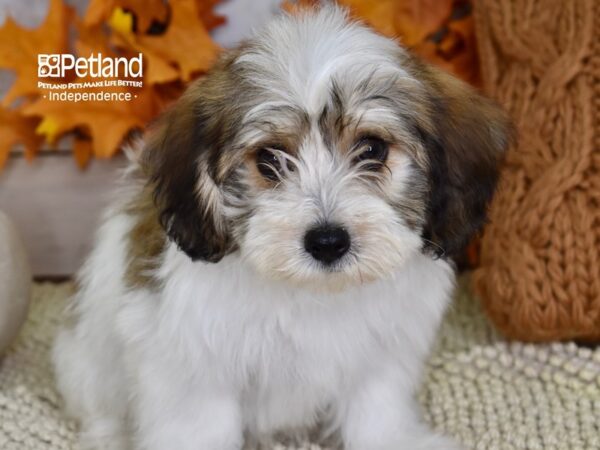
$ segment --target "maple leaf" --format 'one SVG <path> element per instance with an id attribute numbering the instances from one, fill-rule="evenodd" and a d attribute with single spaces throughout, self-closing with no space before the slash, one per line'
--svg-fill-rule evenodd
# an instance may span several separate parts
<path id="1" fill-rule="evenodd" d="M 122 141 L 133 128 L 141 128 L 157 114 L 162 104 L 158 95 L 150 88 L 111 87 L 105 90 L 114 93 L 131 93 L 132 101 L 108 101 L 68 102 L 52 101 L 44 96 L 23 108 L 25 114 L 38 116 L 43 118 L 36 129 L 37 134 L 44 136 L 49 143 L 53 143 L 66 132 L 77 131 L 79 136 L 75 141 L 74 156 L 79 166 L 83 167 L 88 163 L 89 157 L 92 153 L 101 158 L 109 157 L 117 151 Z M 92 54 L 102 53 L 105 57 L 116 55 L 110 46 L 106 35 L 100 27 L 85 27 L 81 21 L 75 22 L 78 35 L 75 45 L 78 55 L 86 57 Z M 73 80 L 77 83 L 83 83 L 87 81 L 94 81 L 90 77 Z M 79 89 L 71 89 L 72 93 L 86 91 Z M 93 142 L 81 138 L 85 135 L 89 136 Z"/>
<path id="2" fill-rule="evenodd" d="M 0 107 L 0 169 L 4 166 L 13 147 L 18 144 L 23 144 L 25 151 L 25 155 L 28 160 L 32 160 L 36 153 L 42 141 L 40 136 L 35 135 L 34 131 L 40 120 L 33 118 L 23 116 L 20 112 Z"/>
<path id="3" fill-rule="evenodd" d="M 430 35 L 438 30 L 451 15 L 453 8 L 454 0 L 412 0 L 402 2 L 402 7 L 397 19 L 396 24 L 397 31 L 406 37 L 406 45 L 413 45 L 425 39 Z"/>
<path id="4" fill-rule="evenodd" d="M 155 36 L 149 35 L 137 35 L 132 32 L 118 33 L 114 40 L 116 44 L 148 55 L 155 60 L 159 57 L 172 64 L 176 65 L 179 69 L 180 77 L 183 81 L 189 81 L 194 74 L 208 70 L 213 64 L 220 49 L 214 42 L 200 19 L 195 0 L 180 0 L 171 4 L 171 17 L 167 29 L 163 34 Z"/>
<path id="5" fill-rule="evenodd" d="M 478 86 L 480 81 L 479 74 L 479 63 L 476 48 L 475 36 L 473 20 L 472 16 L 468 15 L 457 20 L 449 20 L 434 39 L 430 38 L 413 47 L 414 51 L 425 59 L 452 73 L 473 85 Z"/>
<path id="6" fill-rule="evenodd" d="M 77 55 L 83 57 L 88 57 L 94 54 L 100 53 L 105 57 L 113 57 L 118 56 L 111 46 L 107 34 L 102 28 L 101 26 L 87 26 L 84 21 L 76 17 L 74 20 L 75 30 L 77 31 L 74 45 Z"/>
<path id="7" fill-rule="evenodd" d="M 68 52 L 68 23 L 73 11 L 60 0 L 51 0 L 47 17 L 41 26 L 36 29 L 30 30 L 21 27 L 9 17 L 0 31 L 0 67 L 13 70 L 17 75 L 14 83 L 4 97 L 2 102 L 4 106 L 10 105 L 17 97 L 38 94 L 38 54 L 52 54 Z"/>
<path id="8" fill-rule="evenodd" d="M 179 0 L 173 0 L 170 2 L 163 0 L 91 0 L 86 11 L 84 20 L 85 26 L 96 26 L 109 20 L 116 8 L 130 13 L 135 24 L 135 31 L 139 34 L 162 34 L 155 29 L 160 30 L 161 25 L 167 26 L 170 19 L 170 7 L 171 3 L 176 4 Z M 213 8 L 223 0 L 195 0 L 198 16 L 208 30 L 210 30 L 225 23 L 225 18 L 216 14 Z"/>
<path id="9" fill-rule="evenodd" d="M 148 49 L 144 49 L 143 54 L 145 79 L 148 83 L 153 84 L 170 82 L 179 78 L 179 72 L 167 61 L 154 51 Z M 126 24 L 126 17 L 131 15 L 117 7 L 113 12 L 109 24 L 116 33 L 113 37 L 113 43 L 123 49 L 140 49 L 130 24 Z"/>
<path id="10" fill-rule="evenodd" d="M 30 105 L 24 106 L 23 111 L 25 115 L 42 117 L 43 119 L 36 131 L 45 136 L 50 143 L 65 133 L 78 129 L 82 129 L 92 137 L 94 155 L 100 158 L 107 158 L 115 154 L 123 140 L 133 128 L 141 128 L 158 113 L 162 106 L 153 90 L 147 86 L 139 90 L 131 101 L 92 101 L 70 102 L 52 101 L 46 98 L 39 99 Z M 123 93 L 128 92 L 125 88 L 114 88 L 111 93 Z M 72 90 L 68 92 L 75 93 L 79 90 Z M 76 80 L 81 83 L 87 80 Z"/>
<path id="11" fill-rule="evenodd" d="M 215 14 L 214 7 L 222 0 L 196 0 L 196 5 L 198 10 L 199 16 L 205 26 L 207 30 L 211 30 L 225 23 L 226 21 L 225 17 Z"/>
<path id="12" fill-rule="evenodd" d="M 353 17 L 361 20 L 379 32 L 389 37 L 397 38 L 407 47 L 427 60 L 473 84 L 478 83 L 478 66 L 472 19 L 469 0 L 337 0 L 337 3 L 347 8 Z M 299 0 L 295 2 L 287 1 L 283 2 L 283 8 L 291 12 L 296 12 L 306 7 L 311 7 L 323 3 L 318 0 Z M 453 17 L 458 10 L 462 15 L 458 20 Z"/>
<path id="13" fill-rule="evenodd" d="M 423 40 L 430 34 L 437 30 L 450 15 L 452 8 L 453 0 L 381 0 L 377 1 L 353 0 L 338 0 L 339 4 L 348 7 L 353 15 L 362 19 L 378 31 L 390 37 L 400 37 L 403 43 L 408 46 L 413 46 Z"/>
<path id="14" fill-rule="evenodd" d="M 84 24 L 89 27 L 93 27 L 107 21 L 112 15 L 114 10 L 118 9 L 132 13 L 132 19 L 135 17 L 136 28 L 142 33 L 147 32 L 154 23 L 165 23 L 168 19 L 169 12 L 167 3 L 163 0 L 91 0 L 86 11 L 84 18 Z"/>
<path id="15" fill-rule="evenodd" d="M 93 147 L 91 139 L 81 136 L 77 136 L 73 143 L 73 152 L 75 160 L 78 166 L 83 169 L 88 165 L 91 158 L 93 154 Z"/>

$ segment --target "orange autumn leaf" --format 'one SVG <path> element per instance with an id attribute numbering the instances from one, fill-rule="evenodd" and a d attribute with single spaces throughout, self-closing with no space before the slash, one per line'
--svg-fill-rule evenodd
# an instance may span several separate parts
<path id="1" fill-rule="evenodd" d="M 93 154 L 93 149 L 92 142 L 90 139 L 82 137 L 77 137 L 73 144 L 73 152 L 75 160 L 78 166 L 82 169 L 88 165 L 91 158 Z"/>
<path id="2" fill-rule="evenodd" d="M 75 159 L 80 167 L 85 167 L 92 152 L 99 157 L 108 157 L 115 153 L 123 139 L 132 128 L 141 127 L 152 118 L 152 113 L 158 110 L 148 98 L 153 95 L 148 89 L 140 96 L 140 89 L 119 87 L 105 89 L 112 93 L 130 93 L 139 97 L 130 102 L 118 101 L 81 102 L 77 103 L 65 101 L 51 101 L 45 98 L 40 99 L 24 109 L 27 114 L 33 114 L 44 117 L 37 131 L 46 137 L 47 141 L 51 143 L 65 133 L 82 129 L 88 131 L 94 143 L 85 143 L 80 139 L 76 139 L 73 150 Z M 86 27 L 78 20 L 75 25 L 78 32 L 75 47 L 78 55 L 85 57 L 100 53 L 104 56 L 117 56 L 109 44 L 107 36 L 99 27 Z M 89 78 L 73 80 L 75 82 L 95 81 Z M 69 90 L 74 93 L 82 90 Z M 144 103 L 143 107 L 135 106 Z"/>
<path id="3" fill-rule="evenodd" d="M 454 0 L 411 0 L 403 2 L 402 14 L 398 17 L 397 26 L 398 32 L 406 34 L 403 30 L 413 29 L 417 28 L 419 32 L 414 32 L 413 38 L 415 43 L 426 38 L 433 33 L 437 31 L 450 16 L 453 8 Z"/>
<path id="4" fill-rule="evenodd" d="M 115 52 L 111 46 L 107 35 L 101 26 L 86 26 L 82 20 L 76 18 L 74 22 L 77 33 L 74 44 L 77 56 L 88 57 L 93 54 L 101 53 L 105 57 L 113 57 L 117 56 Z"/>
<path id="5" fill-rule="evenodd" d="M 14 83 L 4 97 L 2 104 L 8 107 L 17 97 L 38 94 L 38 54 L 68 53 L 68 22 L 72 13 L 71 9 L 60 0 L 50 0 L 48 16 L 41 26 L 32 30 L 26 29 L 20 26 L 9 17 L 0 31 L 0 67 L 15 71 L 17 76 Z"/>
<path id="6" fill-rule="evenodd" d="M 35 128 L 38 126 L 39 120 L 34 118 L 26 117 L 17 111 L 7 109 L 0 106 L 0 168 L 4 167 L 11 151 L 15 145 L 22 144 L 25 150 L 25 157 L 29 160 L 33 159 L 42 141 L 41 137 L 34 133 Z"/>
<path id="7" fill-rule="evenodd" d="M 137 28 L 142 34 L 149 30 L 153 22 L 164 23 L 168 20 L 168 4 L 163 0 L 91 0 L 86 11 L 84 18 L 84 24 L 87 26 L 96 26 L 108 20 L 112 15 L 114 10 L 118 8 L 122 10 L 127 11 L 135 15 Z"/>
<path id="8" fill-rule="evenodd" d="M 161 58 L 178 67 L 180 76 L 183 81 L 189 81 L 195 73 L 207 71 L 215 60 L 219 49 L 210 36 L 206 28 L 200 19 L 195 0 L 179 0 L 171 4 L 171 18 L 165 33 L 156 36 L 150 35 L 137 35 L 132 32 L 120 33 L 116 30 L 115 42 L 121 45 L 125 42 L 127 48 Z"/>
<path id="9" fill-rule="evenodd" d="M 348 7 L 352 15 L 363 20 L 368 24 L 380 32 L 391 37 L 397 37 L 398 33 L 396 26 L 396 19 L 400 11 L 402 3 L 395 0 L 383 0 L 371 2 L 360 0 L 339 0 L 338 4 Z"/>
<path id="10" fill-rule="evenodd" d="M 453 0 L 381 0 L 377 1 L 355 0 L 338 0 L 339 4 L 348 7 L 353 15 L 362 19 L 380 32 L 390 37 L 400 37 L 405 45 L 412 46 L 421 41 L 436 30 L 451 14 Z"/>
<path id="11" fill-rule="evenodd" d="M 146 82 L 150 84 L 164 83 L 179 79 L 179 72 L 165 59 L 154 51 L 144 48 L 143 55 L 145 78 Z M 141 50 L 133 30 L 120 27 L 112 37 L 113 43 L 122 49 Z M 108 22 L 115 29 L 117 29 L 113 20 Z M 114 12 L 118 13 L 129 14 L 121 11 L 117 8 Z"/>
<path id="12" fill-rule="evenodd" d="M 478 84 L 478 66 L 474 36 L 474 28 L 468 0 L 337 0 L 338 4 L 347 7 L 352 16 L 364 22 L 379 32 L 389 37 L 398 38 L 401 43 L 425 59 L 437 65 L 470 83 Z M 294 12 L 319 5 L 323 1 L 315 0 L 299 0 L 294 2 L 288 0 L 283 3 L 283 8 L 289 12 Z M 457 11 L 459 18 L 455 18 Z"/>
<path id="13" fill-rule="evenodd" d="M 103 30 L 99 26 L 90 27 L 86 27 L 83 23 L 77 22 L 76 27 L 78 34 L 75 45 L 78 55 L 87 57 L 92 54 L 100 53 L 107 56 L 117 56 L 110 45 L 109 38 Z M 159 56 L 151 52 L 143 53 L 144 81 L 150 84 L 169 82 L 178 79 L 178 72 L 166 61 Z M 127 32 L 124 35 L 118 34 L 112 40 L 121 47 L 128 48 L 132 46 L 130 40 L 134 38 L 132 30 L 123 30 Z M 123 14 L 129 14 L 124 11 Z"/>
<path id="14" fill-rule="evenodd" d="M 479 63 L 476 48 L 474 25 L 472 16 L 469 15 L 457 20 L 450 20 L 445 26 L 436 43 L 431 39 L 426 40 L 414 47 L 414 51 L 421 56 L 431 62 L 441 67 L 475 86 L 479 85 Z"/>
<path id="15" fill-rule="evenodd" d="M 218 15 L 214 12 L 214 7 L 222 0 L 196 0 L 196 3 L 200 19 L 209 31 L 219 26 L 224 24 L 226 21 L 225 17 Z"/>
<path id="16" fill-rule="evenodd" d="M 219 49 L 206 30 L 222 24 L 225 20 L 212 11 L 218 0 L 91 0 L 84 18 L 80 19 L 65 4 L 65 0 L 51 0 L 48 16 L 42 26 L 35 30 L 24 29 L 9 19 L 4 27 L 0 28 L 0 66 L 17 70 L 17 81 L 4 100 L 6 106 L 18 97 L 28 95 L 28 99 L 13 111 L 3 110 L 0 114 L 0 158 L 5 161 L 12 146 L 18 143 L 26 144 L 26 156 L 32 158 L 44 139 L 51 144 L 65 134 L 75 134 L 73 153 L 79 167 L 87 165 L 91 156 L 106 157 L 113 155 L 132 130 L 143 128 L 166 105 L 179 96 L 185 87 L 184 82 L 209 69 Z M 47 96 L 51 90 L 37 88 L 37 53 L 72 53 L 84 57 L 100 53 L 105 57 L 135 57 L 140 51 L 143 55 L 144 67 L 143 87 L 104 86 L 103 91 L 111 93 L 130 93 L 134 98 L 130 101 L 51 101 Z M 70 81 L 75 83 L 99 80 L 90 78 L 74 79 L 73 70 L 62 79 L 55 78 L 41 81 L 53 83 Z M 93 93 L 97 88 L 69 89 L 65 93 Z M 70 47 L 67 37 L 71 24 L 75 25 Z"/>
<path id="17" fill-rule="evenodd" d="M 51 101 L 47 99 L 39 99 L 30 105 L 23 108 L 25 115 L 44 117 L 37 131 L 44 134 L 50 142 L 67 132 L 82 129 L 88 132 L 93 140 L 93 147 L 94 155 L 100 158 L 107 158 L 115 154 L 123 140 L 132 129 L 141 128 L 159 112 L 161 106 L 155 93 L 149 88 L 142 88 L 131 101 L 103 101 L 71 102 Z M 115 88 L 110 92 L 123 93 L 127 92 L 125 88 Z M 75 80 L 79 82 L 87 80 Z"/>
<path id="18" fill-rule="evenodd" d="M 175 3 L 180 0 L 172 0 L 172 2 L 168 2 L 164 0 L 91 0 L 86 11 L 84 20 L 85 26 L 96 26 L 108 20 L 117 8 L 131 13 L 135 19 L 137 33 L 142 34 L 147 33 L 152 30 L 152 26 L 158 24 L 168 25 L 170 18 L 170 7 L 171 3 Z M 225 23 L 225 18 L 216 14 L 213 8 L 223 0 L 196 0 L 196 4 L 198 16 L 208 30 L 210 30 Z"/>

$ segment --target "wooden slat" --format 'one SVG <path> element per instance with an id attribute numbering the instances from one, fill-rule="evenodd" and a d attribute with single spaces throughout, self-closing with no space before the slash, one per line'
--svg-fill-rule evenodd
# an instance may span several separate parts
<path id="1" fill-rule="evenodd" d="M 89 249 L 102 210 L 106 204 L 121 167 L 125 166 L 125 157 L 118 157 L 109 161 L 93 161 L 86 171 L 79 170 L 69 154 L 45 154 L 40 156 L 31 164 L 21 157 L 13 156 L 4 171 L 0 173 L 0 208 L 12 218 L 23 235 L 30 257 L 34 274 L 39 277 L 58 277 L 70 275 L 77 271 Z"/>

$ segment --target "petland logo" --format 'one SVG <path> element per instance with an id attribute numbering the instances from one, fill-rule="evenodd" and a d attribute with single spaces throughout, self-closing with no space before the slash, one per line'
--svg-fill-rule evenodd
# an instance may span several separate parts
<path id="1" fill-rule="evenodd" d="M 93 54 L 87 58 L 83 57 L 76 57 L 70 54 L 38 54 L 38 77 L 43 78 L 64 78 L 69 71 L 73 70 L 78 78 L 82 78 L 86 77 L 97 78 L 141 78 L 143 74 L 142 54 L 140 52 L 137 57 L 129 58 L 121 57 L 115 58 L 109 57 L 105 57 L 101 53 Z"/>

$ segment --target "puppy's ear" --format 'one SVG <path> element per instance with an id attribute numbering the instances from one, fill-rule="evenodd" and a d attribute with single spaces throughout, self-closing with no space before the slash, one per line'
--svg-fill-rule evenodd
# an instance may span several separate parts
<path id="1" fill-rule="evenodd" d="M 220 121 L 223 115 L 220 97 L 212 92 L 214 88 L 211 80 L 206 79 L 191 86 L 175 106 L 160 118 L 155 129 L 151 131 L 147 146 L 142 154 L 141 165 L 153 191 L 160 222 L 170 239 L 193 260 L 216 262 L 231 250 L 231 239 L 222 213 L 221 190 L 214 174 L 209 168 L 211 164 L 218 164 L 219 147 L 222 143 Z"/>
<path id="2" fill-rule="evenodd" d="M 508 118 L 498 105 L 475 92 L 471 87 L 449 75 L 432 67 L 420 66 L 429 96 L 431 120 L 427 130 L 420 130 L 428 154 L 431 185 L 427 220 L 423 237 L 430 241 L 425 245 L 439 256 L 453 257 L 461 252 L 475 233 L 481 229 L 486 220 L 487 208 L 495 190 L 499 175 L 499 167 L 505 152 L 513 139 L 514 131 Z"/>

